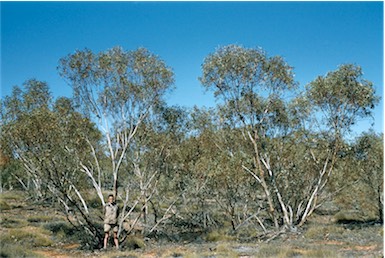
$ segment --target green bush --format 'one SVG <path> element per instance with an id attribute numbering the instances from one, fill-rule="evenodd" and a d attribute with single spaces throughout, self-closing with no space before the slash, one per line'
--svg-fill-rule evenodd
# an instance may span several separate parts
<path id="1" fill-rule="evenodd" d="M 62 236 L 62 238 L 67 238 L 72 237 L 75 233 L 75 228 L 71 225 L 65 222 L 52 222 L 44 225 L 44 228 L 47 230 L 51 231 L 53 234 Z"/>

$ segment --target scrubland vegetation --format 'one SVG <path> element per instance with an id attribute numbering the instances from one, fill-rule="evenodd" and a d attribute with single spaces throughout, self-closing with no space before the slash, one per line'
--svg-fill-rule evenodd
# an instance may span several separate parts
<path id="1" fill-rule="evenodd" d="M 88 50 L 78 51 L 61 59 L 58 68 L 60 74 L 73 89 L 74 98 L 53 98 L 48 85 L 35 79 L 28 80 L 22 87 L 14 87 L 13 93 L 1 99 L 1 257 L 63 257 L 80 256 L 113 257 L 329 257 L 382 257 L 383 191 L 383 135 L 370 131 L 352 138 L 352 127 L 358 120 L 370 118 L 372 109 L 378 102 L 372 83 L 363 77 L 363 72 L 358 65 L 345 64 L 302 87 L 294 79 L 294 70 L 279 56 L 270 57 L 262 50 L 230 45 L 217 50 L 206 58 L 202 65 L 201 84 L 216 96 L 219 104 L 214 108 L 186 108 L 167 105 L 163 98 L 174 86 L 174 73 L 159 57 L 144 49 L 125 51 L 118 47 L 98 54 Z M 102 208 L 109 193 L 114 194 L 120 207 L 119 228 L 120 251 L 100 251 L 103 235 Z"/>
<path id="2" fill-rule="evenodd" d="M 287 232 L 268 242 L 252 238 L 245 240 L 225 228 L 215 229 L 199 232 L 174 234 L 174 240 L 160 236 L 150 238 L 138 233 L 127 238 L 121 249 L 117 252 L 112 248 L 106 251 L 84 249 L 79 240 L 83 238 L 81 232 L 75 230 L 62 214 L 58 212 L 50 205 L 32 202 L 28 201 L 26 193 L 18 191 L 8 191 L 1 194 L 1 201 L 8 204 L 8 209 L 2 209 L 1 222 L 0 253 L 1 257 L 381 257 L 383 253 L 383 224 L 359 221 L 359 216 L 349 223 L 340 223 L 337 215 L 326 215 L 314 214 L 310 220 L 297 232 Z"/>

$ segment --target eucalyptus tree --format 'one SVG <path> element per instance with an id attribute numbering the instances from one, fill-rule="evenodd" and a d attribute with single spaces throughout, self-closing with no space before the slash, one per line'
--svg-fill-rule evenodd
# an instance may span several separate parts
<path id="1" fill-rule="evenodd" d="M 313 114 L 305 125 L 311 130 L 319 133 L 319 140 L 313 138 L 313 143 L 317 146 L 324 145 L 321 150 L 308 149 L 317 175 L 314 182 L 310 187 L 306 203 L 303 208 L 299 225 L 302 225 L 319 204 L 317 199 L 321 194 L 328 182 L 339 158 L 339 154 L 343 147 L 343 143 L 344 139 L 351 130 L 352 126 L 360 119 L 372 116 L 372 110 L 377 103 L 379 98 L 375 94 L 373 83 L 363 78 L 362 67 L 351 64 L 346 64 L 338 67 L 337 70 L 329 72 L 324 76 L 319 76 L 313 81 L 307 85 L 306 89 L 305 98 L 309 105 L 310 112 Z"/>
<path id="2" fill-rule="evenodd" d="M 265 147 L 269 139 L 275 137 L 284 137 L 287 133 L 287 117 L 283 97 L 286 90 L 290 90 L 296 87 L 293 74 L 293 69 L 280 57 L 268 57 L 262 49 L 250 49 L 234 45 L 230 45 L 221 48 L 206 58 L 202 66 L 203 74 L 200 80 L 205 87 L 214 89 L 214 95 L 218 98 L 223 100 L 226 107 L 224 117 L 226 122 L 232 127 L 240 128 L 244 137 L 248 139 L 252 146 L 252 151 L 248 153 L 251 164 L 244 164 L 243 168 L 255 178 L 261 187 L 266 197 L 268 213 L 276 228 L 279 228 L 279 216 L 276 211 L 275 198 L 282 199 L 274 181 L 274 176 L 269 163 L 270 156 Z M 287 210 L 283 204 L 282 209 Z"/>
<path id="3" fill-rule="evenodd" d="M 102 236 L 92 220 L 89 208 L 83 196 L 83 189 L 88 188 L 86 178 L 79 170 L 78 159 L 87 160 L 85 135 L 96 145 L 99 141 L 100 135 L 93 123 L 74 110 L 70 99 L 60 98 L 54 102 L 46 83 L 35 80 L 30 80 L 24 83 L 24 89 L 14 87 L 12 95 L 4 98 L 1 116 L 2 120 L 2 128 L 1 137 L 2 145 L 8 149 L 10 155 L 21 163 L 26 174 L 17 178 L 27 189 L 28 184 L 24 181 L 30 179 L 33 183 L 33 187 L 28 188 L 32 197 L 40 199 L 45 198 L 57 200 L 64 206 L 67 217 L 71 210 L 77 215 L 77 220 L 72 220 L 68 216 L 69 221 L 81 231 L 91 235 L 94 241 L 102 240 Z"/>
<path id="4" fill-rule="evenodd" d="M 280 57 L 268 57 L 262 49 L 251 49 L 230 45 L 219 49 L 205 59 L 202 66 L 203 74 L 200 79 L 204 87 L 214 90 L 214 95 L 222 101 L 222 115 L 221 122 L 224 128 L 237 129 L 249 143 L 249 147 L 244 146 L 242 168 L 254 178 L 264 194 L 264 205 L 275 229 L 283 228 L 291 228 L 297 225 L 301 226 L 319 204 L 319 197 L 326 185 L 336 163 L 339 143 L 357 119 L 369 115 L 376 101 L 372 84 L 362 78 L 361 68 L 351 65 L 341 66 L 337 71 L 331 72 L 324 77 L 319 77 L 308 85 L 305 93 L 296 95 L 295 91 L 297 84 L 294 80 L 293 69 Z"/>
<path id="5" fill-rule="evenodd" d="M 123 217 L 122 222 L 128 219 L 130 222 L 128 233 L 139 224 L 144 234 L 150 234 L 154 232 L 164 230 L 163 226 L 168 223 L 170 218 L 174 217 L 178 212 L 176 206 L 181 197 L 182 191 L 176 187 L 179 181 L 175 176 L 174 170 L 174 166 L 177 162 L 174 158 L 180 150 L 180 145 L 184 140 L 185 135 L 186 113 L 182 108 L 176 107 L 167 107 L 163 105 L 158 105 L 155 112 L 146 117 L 136 135 L 132 140 L 129 148 L 126 152 L 125 161 L 125 169 L 121 175 L 121 184 L 125 186 L 126 190 L 126 195 L 124 200 Z M 127 207 L 131 208 L 127 211 L 125 211 Z"/>
<path id="6" fill-rule="evenodd" d="M 104 205 L 103 190 L 110 188 L 116 197 L 118 194 L 119 178 L 126 155 L 132 141 L 139 128 L 154 106 L 160 102 L 167 91 L 171 89 L 174 81 L 172 70 L 157 56 L 142 48 L 132 51 L 125 51 L 119 47 L 114 48 L 100 53 L 94 53 L 87 49 L 70 54 L 60 60 L 59 71 L 61 76 L 65 78 L 73 88 L 74 96 L 80 109 L 98 125 L 103 135 L 107 154 L 110 161 L 107 176 L 111 178 L 112 185 L 105 185 L 101 179 L 104 173 L 103 168 L 95 152 L 95 146 L 89 143 L 89 149 L 95 159 L 90 163 L 81 162 L 82 169 L 90 178 L 102 204 Z"/>

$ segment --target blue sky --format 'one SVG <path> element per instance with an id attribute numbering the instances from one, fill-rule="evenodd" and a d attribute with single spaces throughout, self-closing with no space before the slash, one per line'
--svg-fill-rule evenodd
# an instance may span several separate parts
<path id="1" fill-rule="evenodd" d="M 76 50 L 88 48 L 96 52 L 103 51 L 118 45 L 129 51 L 143 46 L 158 55 L 174 70 L 176 78 L 176 90 L 166 98 L 169 105 L 194 106 L 214 106 L 215 102 L 212 93 L 206 93 L 197 78 L 201 75 L 201 65 L 206 56 L 220 46 L 231 44 L 238 44 L 248 47 L 261 47 L 270 55 L 281 55 L 295 70 L 296 78 L 302 87 L 317 77 L 335 69 L 341 64 L 352 63 L 359 65 L 363 68 L 365 78 L 373 82 L 379 95 L 383 98 L 383 2 L 1 2 L 1 96 L 9 95 L 14 84 L 21 86 L 24 81 L 33 78 L 47 82 L 50 86 L 54 96 L 71 96 L 71 88 L 59 76 L 56 69 L 59 59 Z M 374 130 L 383 133 L 383 100 L 375 110 Z M 367 129 L 372 121 L 364 121 L 355 128 L 359 131 Z"/>

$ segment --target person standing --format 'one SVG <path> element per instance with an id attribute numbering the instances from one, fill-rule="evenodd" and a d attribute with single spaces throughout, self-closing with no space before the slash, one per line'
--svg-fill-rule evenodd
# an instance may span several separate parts
<path id="1" fill-rule="evenodd" d="M 117 219 L 119 214 L 119 210 L 118 207 L 115 202 L 114 196 L 111 193 L 108 197 L 108 202 L 105 204 L 104 209 L 104 230 L 105 234 L 104 241 L 104 249 L 108 248 L 107 247 L 108 241 L 110 234 L 111 229 L 113 232 L 114 241 L 116 249 L 120 248 L 119 247 L 119 243 L 117 235 L 118 234 L 118 230 Z"/>

